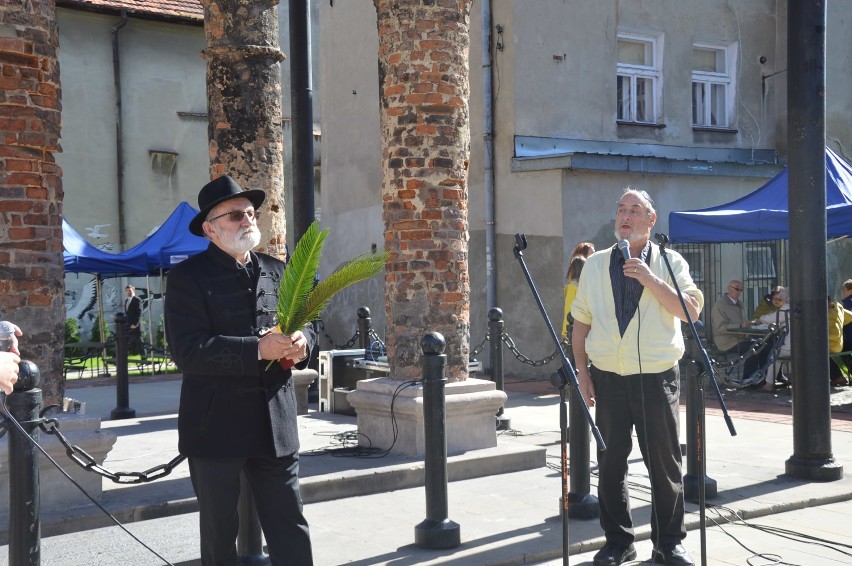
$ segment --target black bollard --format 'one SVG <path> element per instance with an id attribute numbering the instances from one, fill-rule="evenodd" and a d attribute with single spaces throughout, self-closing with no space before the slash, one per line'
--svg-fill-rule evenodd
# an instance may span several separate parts
<path id="1" fill-rule="evenodd" d="M 586 519 L 593 519 L 598 517 L 600 511 L 598 498 L 590 493 L 590 426 L 583 410 L 579 390 L 571 386 L 569 393 L 569 457 L 571 473 L 570 478 L 570 490 L 568 494 L 568 514 L 569 518 Z"/>
<path id="2" fill-rule="evenodd" d="M 19 379 L 14 386 L 14 392 L 6 399 L 11 417 L 18 421 L 29 437 L 21 434 L 17 427 L 10 431 L 8 443 L 9 459 L 9 564 L 16 566 L 38 566 L 40 562 L 40 537 L 41 533 L 38 453 L 33 442 L 39 440 L 38 419 L 42 404 L 42 391 L 38 386 L 40 382 L 40 373 L 36 364 L 25 360 L 19 364 Z"/>
<path id="3" fill-rule="evenodd" d="M 705 420 L 704 382 L 705 375 L 697 362 L 691 361 L 687 367 L 686 392 L 686 419 L 687 425 L 686 438 L 687 472 L 683 478 L 685 500 L 692 502 L 700 502 L 700 480 L 703 476 L 704 498 L 714 498 L 717 494 L 717 482 L 713 479 L 706 475 L 706 437 Z"/>
<path id="4" fill-rule="evenodd" d="M 240 473 L 240 496 L 238 502 L 238 510 L 239 524 L 237 542 L 238 565 L 242 566 L 267 565 L 271 564 L 269 557 L 263 553 L 262 544 L 262 531 L 249 485 L 245 473 Z"/>
<path id="5" fill-rule="evenodd" d="M 429 332 L 421 340 L 422 357 L 421 364 L 422 370 L 425 454 L 425 485 L 427 518 L 415 527 L 415 543 L 419 546 L 432 549 L 443 549 L 454 548 L 460 545 L 460 526 L 448 518 L 446 417 L 445 408 L 445 389 L 446 379 L 444 372 L 447 357 L 443 353 L 446 344 L 442 334 L 435 332 Z"/>
<path id="6" fill-rule="evenodd" d="M 129 405 L 128 347 L 129 337 L 129 325 L 125 313 L 117 312 L 114 317 L 116 332 L 115 331 L 116 379 L 116 392 L 117 406 L 111 412 L 111 419 L 116 420 L 136 417 L 136 412 Z"/>
<path id="7" fill-rule="evenodd" d="M 492 378 L 498 390 L 504 391 L 503 356 L 503 344 L 502 337 L 504 329 L 503 313 L 501 309 L 495 307 L 488 311 L 488 328 L 490 352 L 490 358 Z M 511 421 L 509 417 L 504 414 L 504 409 L 501 405 L 496 415 L 496 430 L 509 430 Z"/>
<path id="8" fill-rule="evenodd" d="M 359 349 L 364 349 L 364 359 L 371 359 L 370 353 L 371 347 L 370 337 L 371 321 L 370 312 L 369 308 L 365 306 L 360 306 L 357 311 L 357 326 L 359 342 Z"/>

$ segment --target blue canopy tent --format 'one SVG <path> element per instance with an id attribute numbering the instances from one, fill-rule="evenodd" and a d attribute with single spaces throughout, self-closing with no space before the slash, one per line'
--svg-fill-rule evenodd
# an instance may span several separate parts
<path id="1" fill-rule="evenodd" d="M 186 202 L 181 202 L 159 228 L 137 245 L 123 252 L 115 254 L 100 250 L 87 242 L 63 219 L 64 256 L 65 270 L 70 273 L 90 273 L 96 276 L 99 313 L 103 321 L 103 310 L 101 294 L 101 279 L 112 277 L 146 277 L 153 273 L 161 275 L 181 261 L 206 249 L 210 241 L 189 233 L 188 225 L 198 211 Z M 151 308 L 148 312 L 149 340 L 153 341 L 152 331 Z"/>
<path id="2" fill-rule="evenodd" d="M 788 239 L 788 173 L 786 169 L 755 191 L 735 201 L 709 208 L 691 211 L 671 212 L 669 216 L 669 233 L 672 243 L 733 243 Z M 829 238 L 852 236 L 852 166 L 830 149 L 826 147 L 826 184 L 827 234 Z"/>
<path id="3" fill-rule="evenodd" d="M 152 272 L 169 270 L 181 261 L 206 249 L 209 243 L 207 239 L 193 235 L 189 231 L 189 224 L 198 211 L 186 202 L 181 202 L 157 230 L 138 244 L 123 253 L 132 254 L 144 254 L 147 259 L 147 269 Z"/>
<path id="4" fill-rule="evenodd" d="M 86 273 L 95 275 L 95 288 L 99 320 L 104 321 L 102 290 L 102 278 L 129 276 L 145 276 L 149 273 L 147 258 L 144 253 L 128 253 L 114 254 L 99 249 L 88 242 L 63 218 L 62 220 L 64 265 L 66 273 Z M 106 358 L 105 350 L 101 357 Z"/>
<path id="5" fill-rule="evenodd" d="M 63 251 L 65 271 L 71 273 L 88 273 L 106 277 L 133 276 L 144 276 L 149 272 L 147 257 L 142 253 L 130 253 L 126 252 L 119 254 L 110 253 L 99 249 L 89 243 L 63 218 L 62 222 L 63 230 Z"/>

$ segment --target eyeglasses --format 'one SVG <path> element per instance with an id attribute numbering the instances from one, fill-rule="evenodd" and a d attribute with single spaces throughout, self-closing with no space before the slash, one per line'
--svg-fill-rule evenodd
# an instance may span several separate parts
<path id="1" fill-rule="evenodd" d="M 247 210 L 243 211 L 231 211 L 206 220 L 211 223 L 216 220 L 227 216 L 230 221 L 237 223 L 242 222 L 244 217 L 248 217 L 249 220 L 254 221 L 258 218 L 260 214 L 259 211 L 251 210 Z"/>
<path id="2" fill-rule="evenodd" d="M 730 289 L 738 292 L 742 292 L 744 290 L 742 289 L 744 288 L 740 287 L 731 286 Z"/>

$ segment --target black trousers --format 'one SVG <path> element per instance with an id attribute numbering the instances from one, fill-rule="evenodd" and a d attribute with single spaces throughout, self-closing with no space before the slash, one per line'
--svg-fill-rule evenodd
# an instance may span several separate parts
<path id="1" fill-rule="evenodd" d="M 628 487 L 628 459 L 632 449 L 632 431 L 635 429 L 644 463 L 648 470 L 652 492 L 651 519 L 652 540 L 655 546 L 677 544 L 685 538 L 683 487 L 679 435 L 679 369 L 677 365 L 665 372 L 623 376 L 591 367 L 590 371 L 596 395 L 596 422 L 606 445 L 606 450 L 598 452 L 600 522 L 608 542 L 627 545 L 635 539 Z"/>
<path id="2" fill-rule="evenodd" d="M 139 355 L 145 358 L 145 349 L 142 345 L 142 326 L 137 324 L 136 328 L 131 328 L 127 337 L 127 353 L 132 356 Z"/>
<path id="3" fill-rule="evenodd" d="M 200 518 L 201 562 L 203 566 L 233 566 L 237 564 L 236 540 L 238 532 L 238 501 L 240 493 L 240 473 L 245 472 L 268 548 L 271 563 L 275 566 L 309 566 L 313 564 L 308 524 L 304 516 L 298 478 L 299 454 L 278 458 L 188 458 L 191 479 L 199 504 Z"/>

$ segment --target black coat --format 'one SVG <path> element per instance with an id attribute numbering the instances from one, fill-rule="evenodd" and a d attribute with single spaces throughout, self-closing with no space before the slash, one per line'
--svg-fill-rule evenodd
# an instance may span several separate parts
<path id="1" fill-rule="evenodd" d="M 276 362 L 266 371 L 268 360 L 258 361 L 258 332 L 275 324 L 279 285 L 284 269 L 284 263 L 266 254 L 250 253 L 255 267 L 253 279 L 227 254 L 211 243 L 207 250 L 182 262 L 168 273 L 165 306 L 166 333 L 172 356 L 183 375 L 178 421 L 180 453 L 188 456 L 211 457 L 276 457 L 297 452 L 299 448 L 296 401 L 290 370 L 284 370 Z M 315 344 L 315 334 L 309 326 L 302 330 L 308 340 L 309 351 Z M 296 367 L 307 366 L 306 360 Z"/>
<path id="2" fill-rule="evenodd" d="M 140 320 L 142 303 L 140 298 L 134 294 L 127 302 L 126 307 L 126 312 L 127 322 L 131 325 L 138 325 Z"/>

